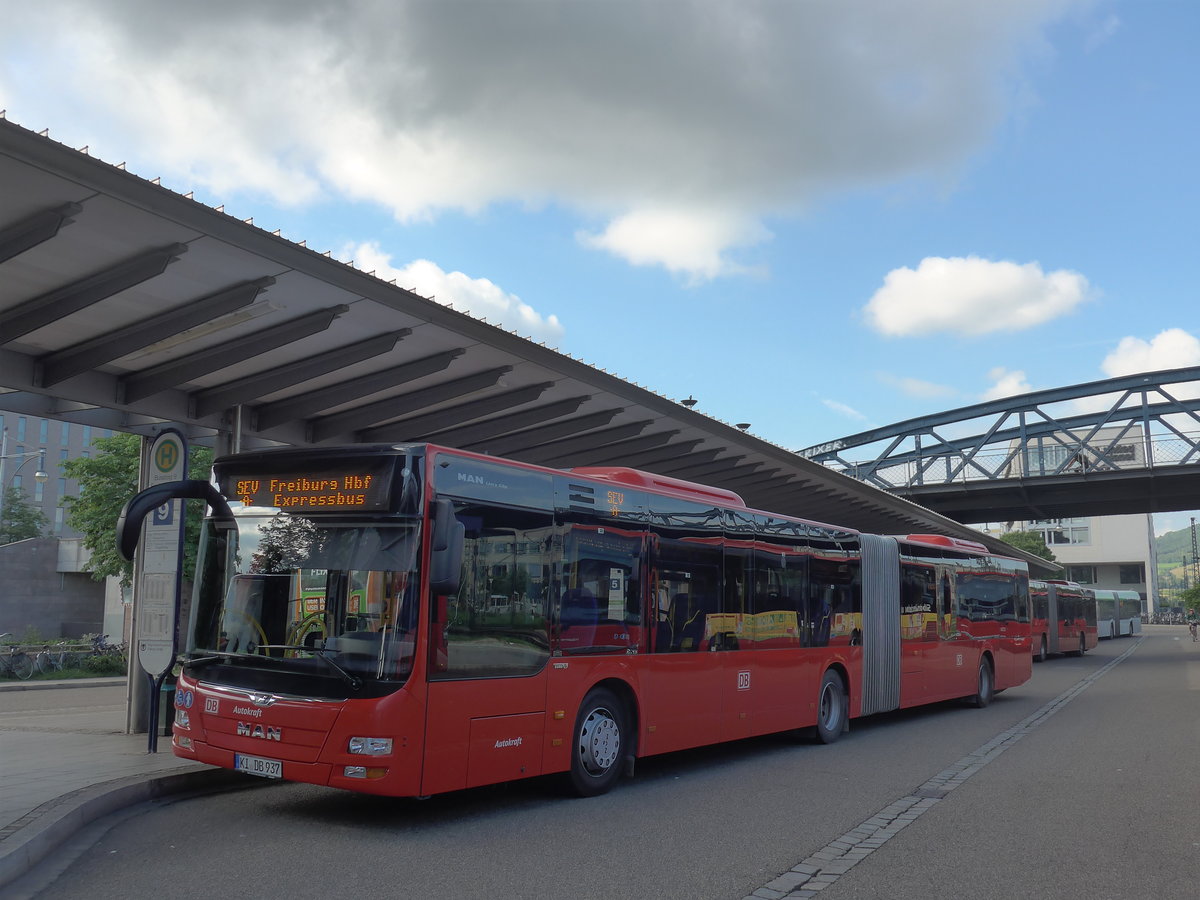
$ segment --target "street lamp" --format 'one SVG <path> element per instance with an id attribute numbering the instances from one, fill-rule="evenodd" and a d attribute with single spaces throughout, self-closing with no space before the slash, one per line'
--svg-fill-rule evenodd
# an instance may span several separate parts
<path id="1" fill-rule="evenodd" d="M 38 458 L 39 462 L 33 477 L 39 483 L 46 483 L 49 474 L 45 471 L 45 449 L 14 454 L 7 454 L 7 427 L 0 434 L 0 523 L 3 523 L 3 507 L 10 480 L 15 480 L 21 469 L 34 458 Z M 22 460 L 8 478 L 4 475 L 5 461 L 9 459 L 18 459 Z"/>

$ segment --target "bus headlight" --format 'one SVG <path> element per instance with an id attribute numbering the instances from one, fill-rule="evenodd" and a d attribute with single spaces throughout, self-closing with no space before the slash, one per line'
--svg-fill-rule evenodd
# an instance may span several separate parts
<path id="1" fill-rule="evenodd" d="M 343 772 L 344 777 L 349 778 L 365 779 L 372 780 L 384 777 L 387 773 L 387 768 L 373 767 L 345 766 Z"/>
<path id="2" fill-rule="evenodd" d="M 174 719 L 174 723 L 178 725 L 182 728 L 190 728 L 190 722 L 188 712 L 183 709 L 176 709 Z"/>
<path id="3" fill-rule="evenodd" d="M 351 754 L 374 756 L 384 756 L 391 755 L 393 748 L 393 742 L 392 738 L 374 737 L 351 737 L 349 741 L 348 750 Z"/>

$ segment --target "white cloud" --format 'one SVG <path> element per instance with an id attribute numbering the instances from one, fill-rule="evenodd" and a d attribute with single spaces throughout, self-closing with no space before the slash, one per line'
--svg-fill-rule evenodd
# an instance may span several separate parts
<path id="1" fill-rule="evenodd" d="M 508 294 L 487 278 L 473 278 L 461 272 L 446 272 L 429 260 L 416 260 L 399 269 L 391 264 L 391 258 L 374 241 L 344 248 L 338 256 L 344 260 L 353 260 L 357 267 L 385 280 L 395 279 L 398 286 L 410 289 L 419 294 L 509 329 L 522 335 L 557 345 L 565 333 L 556 315 L 544 317 L 514 294 Z"/>
<path id="2" fill-rule="evenodd" d="M 1131 336 L 1123 337 L 1115 349 L 1106 356 L 1101 365 L 1103 372 L 1109 377 L 1194 366 L 1200 366 L 1200 339 L 1179 327 L 1162 331 L 1149 341 Z"/>
<path id="3" fill-rule="evenodd" d="M 659 264 L 696 281 L 741 271 L 727 254 L 768 238 L 763 219 L 793 213 L 825 191 L 915 175 L 939 175 L 964 163 L 1002 119 L 1024 50 L 1079 0 L 1016 0 L 982 4 L 935 0 L 810 0 L 806 2 L 683 0 L 669 3 L 433 2 L 429 0 L 220 0 L 162 8 L 161 0 L 60 0 L 54 3 L 7 4 L 0 40 L 0 93 L 12 119 L 33 128 L 70 129 L 100 157 L 130 160 L 132 170 L 203 191 L 263 193 L 281 203 L 304 203 L 328 195 L 381 204 L 402 221 L 426 219 L 446 210 L 479 211 L 494 203 L 555 204 L 601 226 L 590 244 L 638 264 Z M 683 220 L 689 226 L 677 232 L 662 225 Z"/>
<path id="4" fill-rule="evenodd" d="M 822 398 L 820 402 L 831 410 L 844 417 L 856 421 L 867 421 L 867 416 L 856 409 L 846 404 L 834 400 Z"/>
<path id="5" fill-rule="evenodd" d="M 923 398 L 941 398 L 954 396 L 958 391 L 953 387 L 904 376 L 898 376 L 887 373 L 880 373 L 879 378 L 882 383 L 895 387 L 908 396 Z"/>
<path id="6" fill-rule="evenodd" d="M 876 331 L 889 336 L 921 336 L 942 333 L 976 336 L 1002 331 L 1023 331 L 1069 313 L 1088 298 L 1089 284 L 1081 274 L 1062 269 L 1045 274 L 1038 263 L 1019 264 L 1007 261 L 992 261 L 973 256 L 949 258 L 931 257 L 922 260 L 916 270 L 904 267 L 886 274 L 883 286 L 873 295 L 863 311 L 868 322 Z"/>
<path id="7" fill-rule="evenodd" d="M 1003 367 L 996 367 L 989 371 L 988 380 L 993 383 L 983 394 L 981 399 L 985 401 L 1004 398 L 1032 392 L 1033 390 L 1026 377 L 1026 372 L 1019 370 L 1011 371 Z"/>
<path id="8" fill-rule="evenodd" d="M 618 217 L 600 234 L 579 233 L 577 237 L 584 245 L 605 249 L 635 265 L 662 265 L 673 273 L 685 275 L 694 280 L 707 280 L 720 276 L 740 273 L 746 269 L 729 260 L 723 251 L 731 247 L 757 244 L 766 239 L 769 233 L 758 223 L 716 213 L 676 210 L 645 210 Z"/>

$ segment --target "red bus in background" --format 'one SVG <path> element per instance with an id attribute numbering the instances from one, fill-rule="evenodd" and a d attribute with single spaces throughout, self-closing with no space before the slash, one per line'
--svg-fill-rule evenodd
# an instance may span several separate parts
<path id="1" fill-rule="evenodd" d="M 205 498 L 210 507 L 201 538 L 183 669 L 177 685 L 173 746 L 176 755 L 253 774 L 388 795 L 420 796 L 557 772 L 581 796 L 604 792 L 641 757 L 772 732 L 811 728 L 820 742 L 835 742 L 858 716 L 958 698 L 986 707 L 996 691 L 1022 684 L 1031 674 L 1029 580 L 1024 562 L 991 554 L 983 545 L 936 535 L 879 536 L 750 509 L 730 492 L 623 468 L 553 470 L 425 444 L 253 452 L 217 459 L 213 482 L 183 482 L 147 489 L 129 503 L 118 526 L 120 546 L 131 555 L 142 516 L 169 497 Z"/>
<path id="2" fill-rule="evenodd" d="M 1030 594 L 1033 611 L 1031 631 L 1034 660 L 1045 661 L 1049 654 L 1069 654 L 1081 656 L 1098 645 L 1097 620 L 1097 603 L 1092 591 L 1074 582 L 1048 580 L 1030 582 Z"/>

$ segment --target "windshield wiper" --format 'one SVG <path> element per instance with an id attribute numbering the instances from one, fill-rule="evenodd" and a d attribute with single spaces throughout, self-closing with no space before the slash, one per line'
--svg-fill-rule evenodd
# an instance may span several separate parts
<path id="1" fill-rule="evenodd" d="M 243 654 L 215 651 L 209 655 L 199 656 L 184 660 L 182 665 L 201 667 L 217 661 L 226 660 L 241 657 Z"/>
<path id="2" fill-rule="evenodd" d="M 323 654 L 337 651 L 322 647 L 312 647 L 301 645 L 275 644 L 262 644 L 256 649 L 272 649 L 297 650 L 319 654 L 318 658 L 339 673 L 355 692 L 362 686 L 362 680 L 348 672 L 335 662 Z"/>
<path id="3" fill-rule="evenodd" d="M 348 672 L 342 667 L 322 654 L 335 651 L 324 648 L 307 647 L 300 645 L 274 645 L 264 644 L 258 645 L 254 649 L 282 649 L 299 650 L 319 654 L 318 658 L 336 671 L 347 683 L 355 691 L 359 690 L 363 683 L 361 679 Z M 184 666 L 202 667 L 218 661 L 226 661 L 240 659 L 268 660 L 274 662 L 279 662 L 271 657 L 216 651 L 211 654 L 188 659 L 183 662 Z"/>

